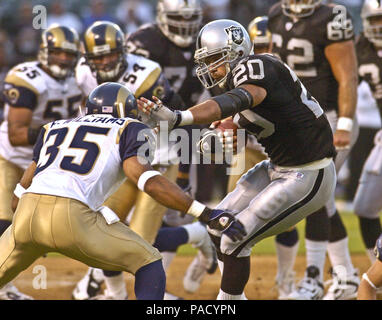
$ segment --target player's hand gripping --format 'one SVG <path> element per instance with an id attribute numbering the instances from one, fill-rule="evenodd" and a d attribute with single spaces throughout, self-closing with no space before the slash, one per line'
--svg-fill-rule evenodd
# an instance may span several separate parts
<path id="1" fill-rule="evenodd" d="M 351 133 L 350 131 L 342 130 L 336 130 L 333 136 L 333 143 L 337 150 L 342 150 L 349 149 L 350 147 L 351 137 Z"/>
<path id="2" fill-rule="evenodd" d="M 168 122 L 169 130 L 174 129 L 179 123 L 181 121 L 179 112 L 173 111 L 168 108 L 163 104 L 161 100 L 154 96 L 153 97 L 154 102 L 143 97 L 137 100 L 138 107 L 143 113 L 147 115 L 156 122 L 159 127 L 160 121 L 164 121 Z"/>
<path id="3" fill-rule="evenodd" d="M 224 234 L 228 236 L 232 241 L 239 241 L 243 239 L 243 237 L 247 235 L 244 225 L 239 221 L 231 214 L 226 211 L 217 209 L 213 209 L 205 208 L 203 212 L 199 217 L 200 221 L 205 223 L 212 229 L 220 231 Z"/>

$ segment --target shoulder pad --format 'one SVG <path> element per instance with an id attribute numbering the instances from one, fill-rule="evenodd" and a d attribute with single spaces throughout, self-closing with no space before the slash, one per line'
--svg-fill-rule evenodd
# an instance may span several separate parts
<path id="1" fill-rule="evenodd" d="M 38 96 L 46 90 L 46 86 L 45 79 L 46 75 L 42 73 L 42 71 L 37 67 L 37 63 L 29 62 L 17 65 L 10 70 L 5 77 L 4 81 L 18 87 L 24 87 L 34 92 Z"/>

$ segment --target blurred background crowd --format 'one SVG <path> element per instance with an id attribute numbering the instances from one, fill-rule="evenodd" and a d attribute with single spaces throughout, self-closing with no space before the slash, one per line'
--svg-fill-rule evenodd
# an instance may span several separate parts
<path id="1" fill-rule="evenodd" d="M 37 5 L 44 5 L 47 11 L 47 26 L 53 23 L 58 23 L 75 28 L 82 35 L 88 26 L 97 20 L 107 20 L 117 23 L 127 34 L 134 31 L 143 24 L 155 21 L 156 13 L 156 0 L 16 0 L 0 0 L 0 87 L 7 72 L 12 66 L 25 61 L 36 59 L 39 43 L 39 37 L 42 30 L 35 29 L 32 22 L 36 15 L 33 11 L 33 7 Z M 338 196 L 351 204 L 357 185 L 362 166 L 373 145 L 373 138 L 376 132 L 381 126 L 380 119 L 375 103 L 366 84 L 359 87 L 359 102 L 357 114 L 361 125 L 361 131 L 359 140 L 353 149 L 351 157 L 339 176 Z M 257 16 L 267 15 L 269 8 L 279 0 L 202 0 L 204 12 L 204 23 L 217 19 L 226 18 L 236 20 L 246 27 L 253 18 Z M 203 181 L 215 181 L 214 188 L 207 186 L 198 190 L 197 198 L 202 201 L 208 201 L 213 197 L 218 198 L 223 195 L 226 189 L 227 176 L 221 172 L 225 168 L 211 166 L 211 170 L 203 173 Z M 363 0 L 323 0 L 327 3 L 333 2 L 346 6 L 352 15 L 356 34 L 362 32 L 362 21 L 360 16 Z"/>

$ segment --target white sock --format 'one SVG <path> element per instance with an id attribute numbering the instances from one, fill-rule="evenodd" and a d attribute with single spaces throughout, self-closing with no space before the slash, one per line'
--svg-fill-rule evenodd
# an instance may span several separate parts
<path id="1" fill-rule="evenodd" d="M 293 246 L 292 247 L 286 246 L 275 241 L 276 250 L 278 262 L 277 269 L 278 267 L 278 272 L 277 270 L 278 275 L 285 275 L 292 271 L 294 267 L 295 262 L 297 253 L 298 252 L 299 242 L 298 242 Z"/>
<path id="2" fill-rule="evenodd" d="M 218 259 L 217 258 L 218 265 L 221 275 L 223 275 L 224 264 L 223 261 L 222 261 Z"/>
<path id="3" fill-rule="evenodd" d="M 112 296 L 118 299 L 125 299 L 127 295 L 126 286 L 123 273 L 119 274 L 120 275 L 109 277 L 105 276 L 105 282 L 107 293 Z"/>
<path id="4" fill-rule="evenodd" d="M 197 244 L 201 242 L 206 235 L 207 231 L 205 226 L 204 226 L 199 222 L 195 222 L 185 225 L 181 226 L 187 231 L 189 238 L 188 243 L 195 244 Z"/>
<path id="5" fill-rule="evenodd" d="M 162 261 L 163 267 L 165 272 L 167 272 L 167 270 L 174 258 L 176 254 L 176 252 L 168 252 L 164 251 L 166 252 L 161 252 L 162 257 Z"/>
<path id="6" fill-rule="evenodd" d="M 305 238 L 306 256 L 306 263 L 307 267 L 312 266 L 310 265 L 316 266 L 319 270 L 320 274 L 319 275 L 319 281 L 323 282 L 323 278 L 324 268 L 326 257 L 326 253 L 328 242 L 329 241 L 314 241 L 306 239 Z"/>
<path id="7" fill-rule="evenodd" d="M 374 249 L 366 249 L 366 253 L 372 265 L 376 260 L 376 257 L 374 253 Z"/>
<path id="8" fill-rule="evenodd" d="M 219 292 L 218 297 L 217 295 L 217 300 L 248 300 L 245 295 L 244 292 L 242 294 L 238 295 L 233 295 L 226 293 L 220 289 Z"/>
<path id="9" fill-rule="evenodd" d="M 332 267 L 335 268 L 336 266 L 340 266 L 344 267 L 349 274 L 354 272 L 354 267 L 351 260 L 350 252 L 348 246 L 348 239 L 347 237 L 345 238 L 335 242 L 329 242 L 327 247 L 330 260 Z"/>

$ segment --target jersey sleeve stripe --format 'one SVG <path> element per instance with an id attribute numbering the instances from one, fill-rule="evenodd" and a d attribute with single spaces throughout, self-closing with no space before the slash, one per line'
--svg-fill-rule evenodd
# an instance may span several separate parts
<path id="1" fill-rule="evenodd" d="M 120 138 L 122 134 L 129 124 L 133 122 L 141 122 L 137 120 L 127 120 L 125 124 L 118 130 L 118 133 L 116 139 L 116 144 L 119 144 L 120 140 Z"/>
<path id="2" fill-rule="evenodd" d="M 139 97 L 142 95 L 153 86 L 159 77 L 162 71 L 161 68 L 158 67 L 151 72 L 146 79 L 136 91 L 135 93 L 135 97 Z"/>
<path id="3" fill-rule="evenodd" d="M 11 72 L 6 76 L 4 82 L 10 83 L 16 86 L 24 87 L 30 90 L 38 96 L 39 96 L 39 93 L 37 89 L 25 80 L 16 75 L 15 73 Z"/>

